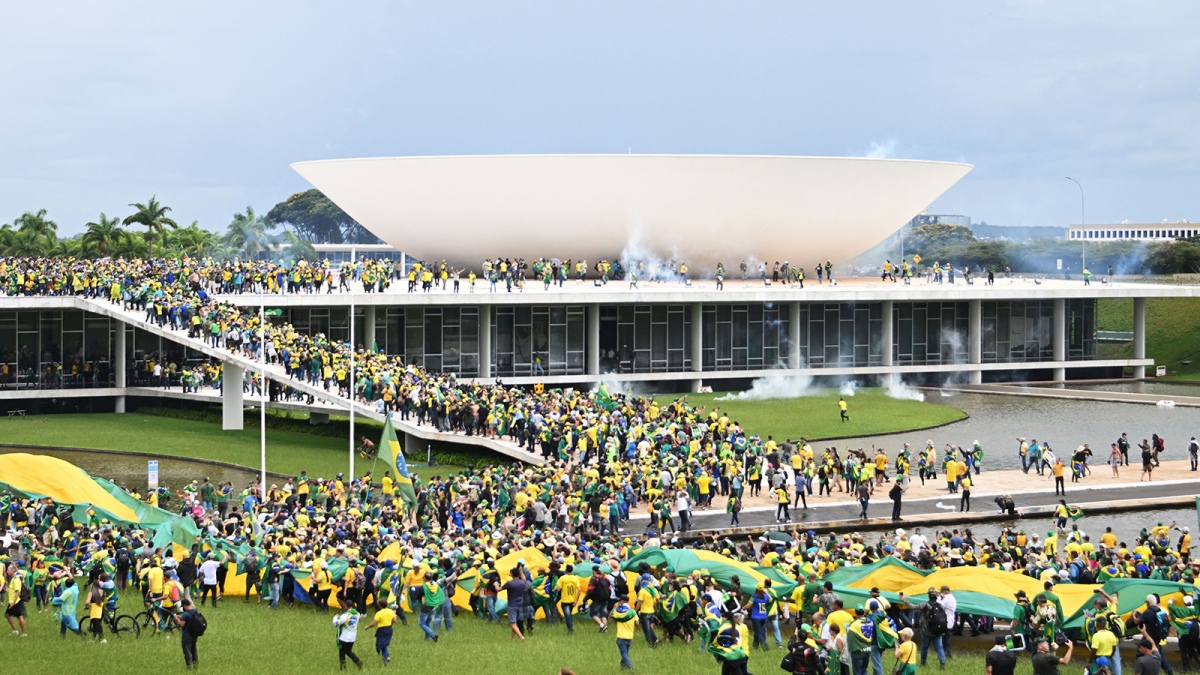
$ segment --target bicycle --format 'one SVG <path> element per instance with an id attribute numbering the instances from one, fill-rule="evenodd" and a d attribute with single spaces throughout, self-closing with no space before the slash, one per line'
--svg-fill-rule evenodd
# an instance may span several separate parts
<path id="1" fill-rule="evenodd" d="M 131 634 L 135 638 L 140 637 L 141 628 L 135 617 L 127 614 L 117 615 L 115 610 L 105 610 L 102 617 L 103 622 L 114 636 L 118 637 L 126 633 Z"/>
<path id="2" fill-rule="evenodd" d="M 174 620 L 176 613 L 173 609 L 148 607 L 147 609 L 133 616 L 133 621 L 143 630 L 152 630 L 154 634 L 163 633 L 168 635 L 178 628 Z M 156 613 L 159 617 L 156 623 Z"/>

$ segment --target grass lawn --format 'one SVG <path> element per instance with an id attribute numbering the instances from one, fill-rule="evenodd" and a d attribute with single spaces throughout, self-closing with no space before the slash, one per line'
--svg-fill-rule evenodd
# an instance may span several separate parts
<path id="1" fill-rule="evenodd" d="M 601 635 L 591 623 L 577 621 L 575 635 L 568 635 L 563 625 L 539 625 L 523 645 L 509 639 L 507 625 L 497 626 L 460 614 L 453 633 L 443 633 L 438 643 L 424 642 L 415 617 L 410 616 L 408 627 L 397 624 L 391 646 L 392 662 L 387 671 L 401 673 L 436 673 L 440 675 L 553 675 L 566 666 L 581 675 L 621 674 L 613 629 Z M 332 614 L 319 614 L 308 607 L 269 611 L 265 605 L 243 604 L 240 598 L 203 610 L 209 626 L 205 636 L 199 639 L 198 650 L 202 670 L 214 673 L 324 673 L 339 670 Z M 9 673 L 66 673 L 183 672 L 182 654 L 178 637 L 111 638 L 107 644 L 91 643 L 72 634 L 62 640 L 52 612 L 40 614 L 31 608 L 29 638 L 0 634 L 0 650 Z M 711 656 L 698 654 L 695 646 L 672 643 L 651 650 L 638 632 L 631 647 L 631 659 L 637 672 L 659 675 L 719 674 L 720 667 Z M 966 644 L 959 642 L 946 670 L 939 670 L 932 654 L 929 666 L 918 670 L 948 675 L 973 675 L 984 672 L 983 652 L 965 653 Z M 364 662 L 368 671 L 386 672 L 374 650 L 373 633 L 359 629 L 355 652 Z M 751 673 L 778 673 L 783 650 L 753 651 L 749 663 Z M 1033 671 L 1028 656 L 1022 656 L 1015 672 L 1026 675 Z M 1084 663 L 1085 655 L 1076 654 L 1070 672 L 1077 672 Z M 889 669 L 894 659 L 889 653 L 884 664 Z"/>
<path id="2" fill-rule="evenodd" d="M 854 435 L 875 435 L 931 426 L 956 421 L 967 416 L 961 411 L 936 403 L 895 399 L 888 396 L 886 390 L 877 388 L 858 388 L 853 397 L 846 396 L 851 422 L 845 423 L 840 421 L 837 403 L 839 395 L 837 390 L 819 390 L 812 395 L 795 398 L 746 401 L 737 400 L 721 401 L 722 393 L 688 395 L 689 402 L 697 406 L 718 407 L 743 426 L 749 433 L 774 436 L 776 440 L 805 438 L 814 439 Z"/>
<path id="3" fill-rule="evenodd" d="M 0 418 L 0 438 L 4 443 L 37 446 L 59 446 L 113 450 L 221 461 L 252 468 L 259 467 L 260 447 L 260 432 L 258 428 L 224 432 L 218 424 L 134 413 L 61 414 L 38 416 Z M 267 429 L 267 470 L 294 475 L 305 469 L 312 475 L 331 476 L 348 468 L 348 440 Z M 437 467 L 437 473 L 461 472 L 461 467 L 446 465 Z M 423 476 L 433 474 L 432 469 L 418 469 Z M 361 460 L 356 460 L 356 468 L 361 467 Z"/>
<path id="4" fill-rule="evenodd" d="M 1195 338 L 1200 327 L 1200 301 L 1190 298 L 1147 298 L 1146 303 L 1146 356 L 1154 359 L 1157 365 L 1166 365 L 1171 376 L 1178 375 L 1190 380 L 1200 379 L 1200 341 Z M 1133 331 L 1133 299 L 1101 299 L 1098 304 L 1096 330 L 1117 331 Z M 1133 358 L 1132 342 L 1117 346 L 1100 345 L 1100 354 L 1110 358 Z"/>

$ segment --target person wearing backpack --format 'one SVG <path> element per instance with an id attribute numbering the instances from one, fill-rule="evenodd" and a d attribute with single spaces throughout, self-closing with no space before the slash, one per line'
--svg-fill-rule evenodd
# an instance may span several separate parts
<path id="1" fill-rule="evenodd" d="M 246 575 L 244 603 L 248 603 L 253 590 L 258 596 L 258 602 L 262 601 L 260 585 L 261 579 L 259 568 L 260 567 L 258 554 L 255 550 L 251 549 L 244 560 L 244 568 Z"/>
<path id="2" fill-rule="evenodd" d="M 207 627 L 207 622 L 205 618 L 195 607 L 190 599 L 185 598 L 182 602 L 183 611 L 174 617 L 175 622 L 181 630 L 181 642 L 186 669 L 198 668 L 198 661 L 197 640 L 205 634 Z"/>
<path id="3" fill-rule="evenodd" d="M 930 645 L 934 646 L 940 665 L 944 668 L 946 661 L 946 656 L 944 648 L 944 638 L 948 631 L 948 625 L 945 611 L 938 598 L 938 592 L 931 587 L 928 591 L 928 601 L 923 603 L 916 603 L 909 600 L 901 593 L 899 597 L 902 603 L 907 604 L 910 610 L 915 610 L 919 619 L 919 627 L 922 635 L 920 653 L 922 667 L 926 661 Z"/>

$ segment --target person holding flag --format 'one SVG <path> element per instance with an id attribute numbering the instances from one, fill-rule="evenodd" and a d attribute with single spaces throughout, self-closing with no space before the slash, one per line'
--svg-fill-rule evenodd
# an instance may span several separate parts
<path id="1" fill-rule="evenodd" d="M 712 632 L 708 644 L 708 650 L 722 665 L 721 675 L 747 675 L 748 657 L 746 649 L 746 629 L 743 623 L 744 615 L 740 612 L 733 612 L 726 620 L 722 621 L 717 629 Z"/>
<path id="2" fill-rule="evenodd" d="M 400 497 L 410 509 L 415 509 L 417 502 L 417 498 L 412 479 L 407 466 L 402 449 L 391 421 L 390 414 L 385 419 L 385 423 L 380 442 L 377 449 L 376 460 L 384 458 L 395 471 L 394 483 Z"/>

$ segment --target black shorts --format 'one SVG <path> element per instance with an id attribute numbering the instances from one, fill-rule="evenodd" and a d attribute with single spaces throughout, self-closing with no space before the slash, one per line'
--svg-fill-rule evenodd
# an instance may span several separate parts
<path id="1" fill-rule="evenodd" d="M 27 615 L 26 609 L 24 601 L 19 601 L 16 603 L 11 605 L 6 609 L 5 614 L 6 616 L 17 617 L 23 617 Z"/>

